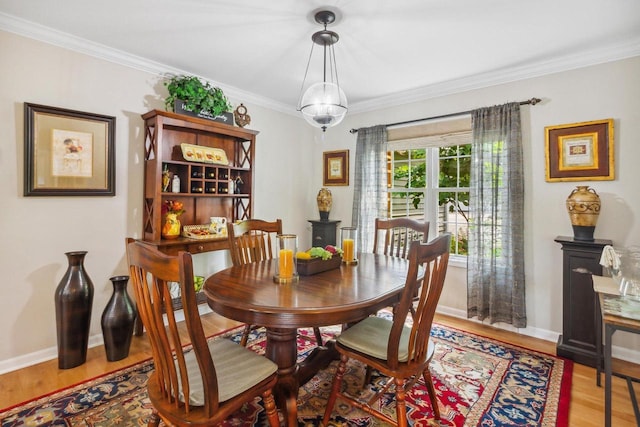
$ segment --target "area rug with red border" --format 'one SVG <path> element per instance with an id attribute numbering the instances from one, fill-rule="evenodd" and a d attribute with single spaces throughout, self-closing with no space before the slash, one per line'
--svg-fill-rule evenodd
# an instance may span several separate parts
<path id="1" fill-rule="evenodd" d="M 433 413 L 424 384 L 420 379 L 407 397 L 407 409 L 410 426 L 567 426 L 571 384 L 572 362 L 552 355 L 537 352 L 438 324 L 434 324 L 431 335 L 436 344 L 436 354 L 430 364 L 442 417 L 439 424 L 433 420 Z M 146 393 L 146 383 L 153 366 L 151 360 L 95 379 L 0 411 L 1 426 L 143 426 L 152 409 Z M 337 362 L 333 362 L 300 389 L 298 404 L 299 427 L 319 426 L 323 414 Z M 352 360 L 348 366 L 344 384 L 350 394 L 366 399 L 375 393 L 386 379 L 374 371 L 371 383 L 363 387 L 365 367 Z M 333 425 L 353 427 L 378 427 L 386 424 L 338 400 L 332 415 Z M 226 421 L 223 426 L 267 426 L 260 400 L 256 399 Z M 299 359 L 303 359 L 315 346 L 312 330 L 301 330 L 298 340 Z M 395 407 L 392 388 L 375 402 L 383 411 L 395 418 Z M 258 329 L 252 333 L 248 347 L 259 353 L 263 353 L 266 341 L 264 330 Z M 235 329 L 212 339 L 229 339 L 239 342 L 242 329 Z M 339 333 L 339 327 L 322 328 L 326 340 Z"/>

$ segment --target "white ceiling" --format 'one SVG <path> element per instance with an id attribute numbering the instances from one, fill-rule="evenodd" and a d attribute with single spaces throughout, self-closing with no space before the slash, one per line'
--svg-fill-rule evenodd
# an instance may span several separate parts
<path id="1" fill-rule="evenodd" d="M 404 102 L 640 55 L 640 0 L 270 0 L 112 0 L 104 2 L 81 0 L 0 0 L 0 29 L 6 30 L 151 71 L 195 74 L 209 80 L 240 100 L 266 103 L 277 109 L 294 111 L 311 47 L 311 34 L 323 28 L 312 19 L 314 11 L 325 8 L 336 11 L 339 20 L 328 28 L 338 33 L 341 38 L 335 47 L 340 84 L 347 94 L 351 111 L 363 111 L 385 103 Z M 315 81 L 322 79 L 320 65 L 310 68 L 309 77 Z"/>

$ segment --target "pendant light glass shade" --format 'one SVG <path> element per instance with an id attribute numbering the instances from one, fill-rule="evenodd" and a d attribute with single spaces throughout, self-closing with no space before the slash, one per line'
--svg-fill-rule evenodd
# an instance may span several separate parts
<path id="1" fill-rule="evenodd" d="M 334 45 L 339 39 L 338 33 L 327 30 L 327 24 L 335 22 L 335 13 L 330 11 L 320 11 L 315 14 L 315 21 L 324 25 L 324 30 L 314 33 L 312 37 L 313 42 L 302 85 L 298 106 L 298 111 L 302 112 L 304 119 L 313 126 L 320 128 L 324 131 L 329 127 L 339 124 L 345 117 L 348 107 L 346 96 L 339 84 L 337 69 L 335 58 Z M 322 81 L 311 85 L 302 93 L 306 82 L 313 53 L 314 44 L 322 47 L 322 73 L 323 77 Z"/>
<path id="2" fill-rule="evenodd" d="M 338 85 L 328 82 L 320 82 L 312 85 L 305 91 L 300 101 L 301 111 L 305 120 L 314 127 L 322 128 L 323 132 L 328 127 L 334 126 L 340 123 L 344 118 L 347 112 L 347 100 L 343 90 Z"/>

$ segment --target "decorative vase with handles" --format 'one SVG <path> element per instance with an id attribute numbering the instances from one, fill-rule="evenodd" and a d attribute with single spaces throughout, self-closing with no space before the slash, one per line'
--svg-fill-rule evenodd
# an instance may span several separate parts
<path id="1" fill-rule="evenodd" d="M 130 276 L 114 276 L 109 279 L 113 285 L 113 293 L 102 314 L 101 320 L 101 324 L 107 358 L 108 361 L 115 361 L 123 359 L 128 356 L 134 327 L 134 323 L 137 315 L 135 306 L 132 301 L 127 292 L 127 284 Z"/>
<path id="2" fill-rule="evenodd" d="M 325 188 L 321 188 L 317 196 L 317 201 L 320 218 L 320 220 L 324 221 L 328 221 L 330 212 L 332 205 L 332 195 L 329 189 Z"/>
<path id="3" fill-rule="evenodd" d="M 568 197 L 566 201 L 566 206 L 574 232 L 574 239 L 584 241 L 593 241 L 594 230 L 599 216 L 601 205 L 600 198 L 594 189 L 587 186 L 577 186 Z"/>
<path id="4" fill-rule="evenodd" d="M 55 302 L 57 339 L 58 349 L 58 365 L 60 369 L 69 369 L 83 364 L 86 360 L 94 290 L 92 282 L 85 270 L 83 265 L 86 251 L 65 252 L 68 260 L 67 270 L 56 289 L 54 298 Z"/>
<path id="5" fill-rule="evenodd" d="M 180 236 L 181 224 L 177 214 L 173 213 L 167 213 L 165 216 L 165 221 L 163 225 L 162 231 L 161 233 L 163 238 L 168 239 L 174 239 Z"/>

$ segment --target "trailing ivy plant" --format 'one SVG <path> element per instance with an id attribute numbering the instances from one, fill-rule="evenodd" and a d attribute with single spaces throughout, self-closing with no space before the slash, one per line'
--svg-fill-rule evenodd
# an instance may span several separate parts
<path id="1" fill-rule="evenodd" d="M 174 112 L 174 104 L 176 100 L 180 100 L 184 102 L 184 108 L 195 113 L 202 113 L 206 115 L 217 116 L 232 109 L 231 105 L 221 89 L 213 86 L 208 82 L 202 82 L 197 76 L 180 75 L 172 76 L 163 84 L 168 88 L 169 95 L 165 100 L 165 108 Z"/>

